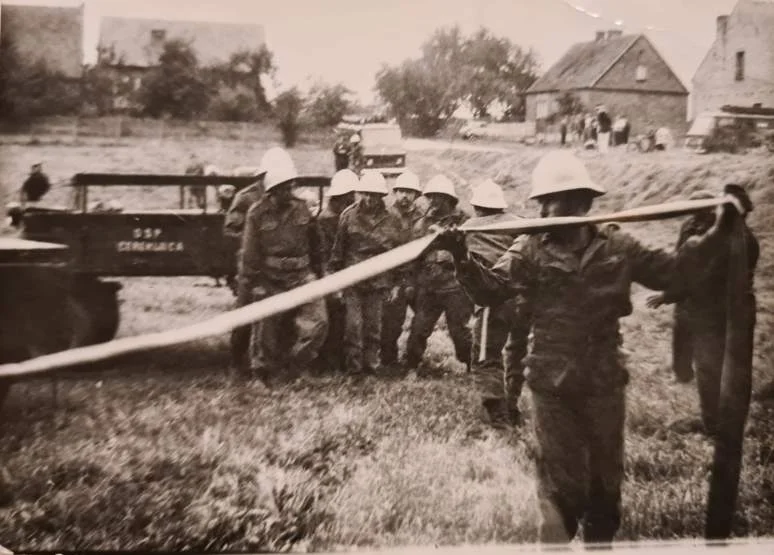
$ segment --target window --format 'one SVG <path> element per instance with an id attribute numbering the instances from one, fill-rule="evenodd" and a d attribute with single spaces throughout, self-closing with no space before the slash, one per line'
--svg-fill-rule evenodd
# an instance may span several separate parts
<path id="1" fill-rule="evenodd" d="M 740 51 L 736 53 L 736 67 L 735 80 L 740 81 L 744 80 L 745 53 L 744 51 Z"/>
<path id="2" fill-rule="evenodd" d="M 153 41 L 161 41 L 165 40 L 166 32 L 164 29 L 153 29 L 151 32 L 151 37 Z"/>
<path id="3" fill-rule="evenodd" d="M 646 80 L 647 78 L 647 67 L 641 64 L 637 66 L 636 71 L 636 81 L 641 82 Z"/>

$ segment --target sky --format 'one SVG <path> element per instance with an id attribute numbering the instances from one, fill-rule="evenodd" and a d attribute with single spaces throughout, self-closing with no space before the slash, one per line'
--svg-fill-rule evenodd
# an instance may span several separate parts
<path id="1" fill-rule="evenodd" d="M 224 0 L 197 2 L 190 0 L 10 0 L 9 4 L 64 5 L 70 6 L 84 4 L 84 50 L 86 63 L 95 61 L 101 16 L 116 16 L 227 22 L 256 23 L 263 25 L 268 46 L 278 67 L 274 89 L 297 85 L 304 88 L 317 79 L 330 83 L 342 83 L 354 91 L 360 102 L 373 102 L 374 77 L 382 64 L 394 65 L 407 58 L 418 56 L 423 42 L 439 27 L 458 24 L 466 34 L 483 26 L 525 48 L 536 51 L 543 71 L 559 59 L 572 44 L 594 39 L 595 31 L 617 28 L 627 33 L 645 32 L 689 90 L 692 76 L 714 39 L 716 16 L 730 13 L 737 0 L 240 0 Z"/>

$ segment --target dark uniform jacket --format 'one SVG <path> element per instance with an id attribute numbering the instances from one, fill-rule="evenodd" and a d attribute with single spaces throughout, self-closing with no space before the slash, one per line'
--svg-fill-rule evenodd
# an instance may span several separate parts
<path id="1" fill-rule="evenodd" d="M 26 201 L 37 202 L 49 191 L 51 186 L 47 175 L 43 173 L 32 173 L 25 181 L 22 186 L 23 195 Z"/>
<path id="2" fill-rule="evenodd" d="M 527 381 L 533 390 L 550 394 L 580 396 L 611 393 L 625 386 L 628 381 L 628 374 L 619 353 L 619 319 L 632 313 L 630 285 L 637 282 L 651 289 L 664 291 L 674 282 L 673 276 L 693 276 L 702 262 L 709 259 L 718 242 L 717 236 L 709 237 L 676 256 L 647 248 L 615 226 L 593 227 L 593 238 L 580 257 L 554 241 L 549 233 L 519 237 L 490 271 L 470 260 L 457 263 L 457 278 L 474 301 L 483 306 L 492 305 L 516 295 L 522 295 L 533 308 L 529 353 L 525 359 Z M 687 286 L 691 279 L 684 279 L 683 284 Z"/>
<path id="3" fill-rule="evenodd" d="M 263 287 L 273 290 L 284 290 L 296 287 L 314 279 L 312 268 L 319 263 L 319 251 L 311 247 L 320 239 L 316 222 L 313 218 L 305 201 L 294 198 L 288 207 L 280 211 L 271 198 L 264 196 L 248 210 L 242 244 L 242 252 L 239 271 L 240 279 L 252 287 Z"/>
<path id="4" fill-rule="evenodd" d="M 321 257 L 323 261 L 323 267 L 327 270 L 327 266 L 332 252 L 341 213 L 337 213 L 327 205 L 317 218 L 321 237 Z"/>
<path id="5" fill-rule="evenodd" d="M 227 212 L 224 223 L 224 233 L 228 236 L 241 239 L 245 224 L 246 216 L 250 207 L 262 197 L 264 191 L 262 179 L 248 186 L 237 192 L 230 207 Z"/>
<path id="6" fill-rule="evenodd" d="M 361 262 L 394 248 L 400 244 L 401 235 L 399 222 L 385 207 L 375 212 L 366 211 L 359 200 L 345 209 L 341 214 L 329 266 L 334 272 Z M 385 273 L 364 282 L 359 283 L 355 287 L 361 289 L 387 289 L 393 286 L 391 273 Z"/>
<path id="7" fill-rule="evenodd" d="M 703 266 L 701 274 L 696 284 L 690 291 L 684 289 L 682 295 L 677 292 L 667 291 L 664 297 L 665 302 L 678 302 L 678 309 L 682 315 L 697 323 L 709 325 L 718 324 L 725 325 L 726 317 L 726 293 L 728 270 L 729 246 L 725 242 L 714 257 Z M 682 248 L 692 237 L 700 236 L 708 230 L 712 222 L 702 222 L 695 217 L 687 219 L 681 227 L 677 244 L 678 249 Z M 749 290 L 753 292 L 754 282 L 754 273 L 756 268 L 760 250 L 758 241 L 749 229 L 745 227 L 749 268 Z"/>
<path id="8" fill-rule="evenodd" d="M 389 212 L 393 215 L 397 222 L 399 227 L 399 245 L 405 244 L 414 239 L 414 227 L 424 214 L 420 207 L 414 202 L 405 213 L 401 211 L 393 205 L 388 208 Z M 396 285 L 410 286 L 414 286 L 413 279 L 414 273 L 412 264 L 408 263 L 393 270 L 393 280 Z"/>
<path id="9" fill-rule="evenodd" d="M 414 278 L 417 288 L 434 291 L 445 292 L 451 291 L 460 287 L 455 277 L 453 257 L 447 250 L 430 250 L 420 257 L 414 266 Z M 413 234 L 414 238 L 419 238 L 427 235 L 431 226 L 435 224 L 443 226 L 453 225 L 460 225 L 468 219 L 468 215 L 456 207 L 449 215 L 439 218 L 426 213 L 415 223 Z"/>

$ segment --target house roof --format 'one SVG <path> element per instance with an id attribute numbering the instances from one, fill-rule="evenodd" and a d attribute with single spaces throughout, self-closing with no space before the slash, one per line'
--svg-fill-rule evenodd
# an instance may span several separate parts
<path id="1" fill-rule="evenodd" d="M 40 60 L 44 61 L 50 70 L 60 72 L 67 77 L 78 78 L 82 75 L 83 55 L 83 7 L 42 6 L 3 4 L 0 7 L 0 34 L 10 37 L 19 56 L 25 63 L 34 63 Z"/>
<path id="2" fill-rule="evenodd" d="M 574 44 L 557 63 L 556 63 L 527 90 L 527 93 L 547 92 L 561 90 L 588 88 L 593 88 L 599 81 L 636 42 L 641 39 L 648 40 L 644 34 L 633 34 Z"/>
<path id="3" fill-rule="evenodd" d="M 257 24 L 181 21 L 135 18 L 103 17 L 101 21 L 99 43 L 100 48 L 113 48 L 124 66 L 149 67 L 156 65 L 161 49 L 152 43 L 152 31 L 164 30 L 166 40 L 179 39 L 190 41 L 199 61 L 203 65 L 226 62 L 232 54 L 242 50 L 256 50 L 265 44 L 264 26 Z"/>

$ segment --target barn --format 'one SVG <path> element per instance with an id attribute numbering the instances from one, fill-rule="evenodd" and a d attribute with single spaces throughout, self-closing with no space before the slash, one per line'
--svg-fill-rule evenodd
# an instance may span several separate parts
<path id="1" fill-rule="evenodd" d="M 559 112 L 559 98 L 567 93 L 574 94 L 589 111 L 599 104 L 605 105 L 612 116 L 625 115 L 631 124 L 633 134 L 663 126 L 682 131 L 686 124 L 688 91 L 676 74 L 644 34 L 624 35 L 619 29 L 606 32 L 598 31 L 594 40 L 573 45 L 559 61 L 551 67 L 526 91 L 526 120 L 538 123 L 547 119 Z"/>

